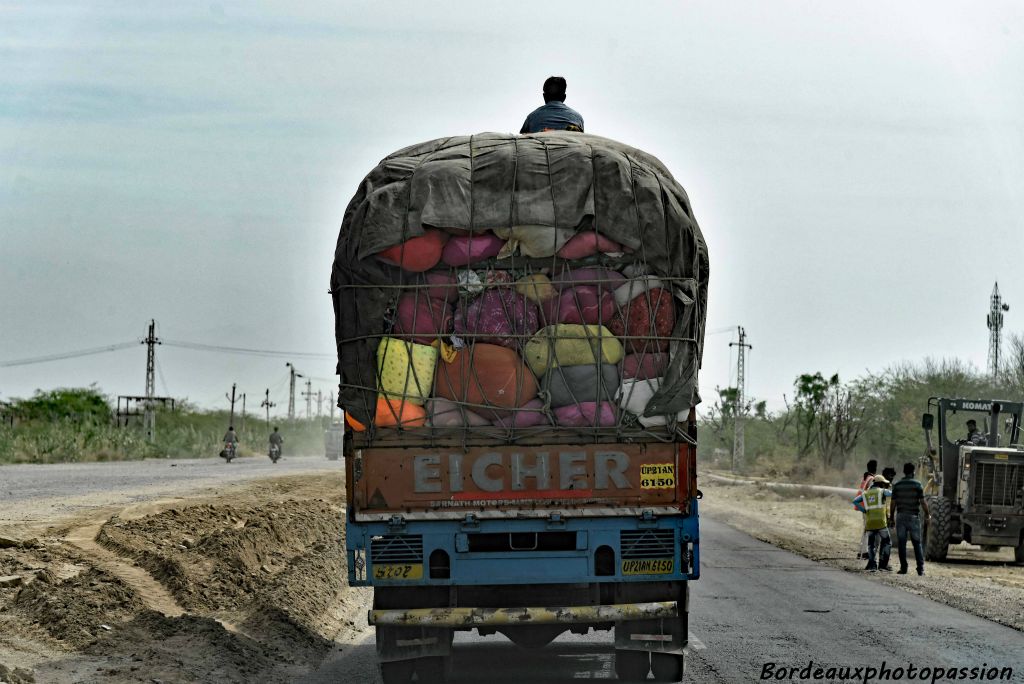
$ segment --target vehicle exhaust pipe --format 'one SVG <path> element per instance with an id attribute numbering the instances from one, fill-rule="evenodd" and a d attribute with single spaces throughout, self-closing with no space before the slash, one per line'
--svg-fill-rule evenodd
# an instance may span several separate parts
<path id="1" fill-rule="evenodd" d="M 999 423 L 999 419 L 1001 411 L 1001 406 L 999 402 L 993 402 L 991 408 L 991 412 L 990 433 L 988 441 L 988 445 L 994 447 L 998 447 Z"/>

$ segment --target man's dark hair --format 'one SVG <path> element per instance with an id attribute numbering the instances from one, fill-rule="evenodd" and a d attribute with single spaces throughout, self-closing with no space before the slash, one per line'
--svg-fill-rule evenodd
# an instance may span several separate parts
<path id="1" fill-rule="evenodd" d="M 549 102 L 553 101 L 564 102 L 566 95 L 567 84 L 564 77 L 556 76 L 551 76 L 544 81 L 543 90 L 543 95 L 545 102 Z"/>
<path id="2" fill-rule="evenodd" d="M 905 476 L 912 476 L 915 472 L 915 467 L 913 463 L 905 463 L 903 467 L 903 471 Z"/>
<path id="3" fill-rule="evenodd" d="M 229 430 L 234 430 L 234 428 L 232 424 L 230 427 L 229 425 Z"/>
<path id="4" fill-rule="evenodd" d="M 882 474 L 887 480 L 891 481 L 896 474 L 896 469 L 891 466 L 889 466 L 883 469 Z"/>
<path id="5" fill-rule="evenodd" d="M 873 459 L 868 461 L 867 468 L 868 472 L 872 474 L 876 474 L 877 470 L 877 461 Z"/>
<path id="6" fill-rule="evenodd" d="M 977 421 L 973 419 L 971 419 L 966 422 L 966 425 L 969 427 L 973 425 L 976 427 L 977 425 Z"/>
<path id="7" fill-rule="evenodd" d="M 278 431 L 278 427 L 276 426 L 272 429 L 276 432 Z"/>

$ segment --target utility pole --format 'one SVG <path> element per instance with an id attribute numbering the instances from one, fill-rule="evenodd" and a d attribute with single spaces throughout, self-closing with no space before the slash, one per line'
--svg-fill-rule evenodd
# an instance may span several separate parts
<path id="1" fill-rule="evenodd" d="M 246 393 L 242 393 L 242 406 L 241 421 L 240 432 L 244 432 L 245 428 L 246 410 Z"/>
<path id="2" fill-rule="evenodd" d="M 301 378 L 305 376 L 297 372 L 293 364 L 287 361 L 286 365 L 290 371 L 289 395 L 288 408 L 288 412 L 287 416 L 289 420 L 295 420 L 295 384 L 296 378 Z"/>
<path id="3" fill-rule="evenodd" d="M 151 318 L 146 338 L 141 342 L 147 345 L 147 356 L 144 417 L 143 422 L 147 442 L 152 443 L 155 439 L 155 413 L 153 399 L 155 395 L 155 346 L 161 343 L 155 334 L 155 320 Z"/>
<path id="4" fill-rule="evenodd" d="M 738 463 L 741 467 L 744 459 L 745 443 L 744 424 L 746 409 L 745 386 L 745 350 L 752 349 L 752 345 L 747 343 L 745 330 L 742 326 L 738 326 L 738 342 L 730 343 L 730 347 L 738 346 L 736 404 L 734 410 L 734 440 L 732 456 L 732 471 L 736 472 Z"/>
<path id="5" fill-rule="evenodd" d="M 990 297 L 990 309 L 987 318 L 987 325 L 990 332 L 989 339 L 988 370 L 993 380 L 998 382 L 999 378 L 1001 347 L 1001 332 L 1004 321 L 1004 312 L 1009 310 L 1009 305 L 1003 302 L 998 286 L 997 281 Z"/>
<path id="6" fill-rule="evenodd" d="M 237 384 L 233 383 L 231 393 L 231 395 L 225 394 L 226 398 L 229 399 L 231 405 L 229 426 L 234 426 L 234 412 L 236 400 L 236 385 Z"/>
<path id="7" fill-rule="evenodd" d="M 334 417 L 335 405 L 333 391 L 329 393 L 328 401 L 330 414 L 330 420 L 332 424 L 334 421 Z"/>
<path id="8" fill-rule="evenodd" d="M 265 398 L 261 404 L 261 407 L 265 407 L 266 411 L 266 417 L 268 433 L 270 429 L 270 420 L 269 415 L 270 409 L 277 404 L 270 402 L 269 397 L 269 387 L 265 392 Z"/>
<path id="9" fill-rule="evenodd" d="M 317 396 L 317 416 L 319 420 L 322 416 L 322 403 L 323 399 L 322 395 L 322 391 L 318 389 L 316 396 Z"/>
<path id="10" fill-rule="evenodd" d="M 306 384 L 306 391 L 301 394 L 306 400 L 306 415 L 307 419 L 311 417 L 311 413 L 312 397 L 314 396 L 311 390 L 311 380 L 307 379 Z"/>

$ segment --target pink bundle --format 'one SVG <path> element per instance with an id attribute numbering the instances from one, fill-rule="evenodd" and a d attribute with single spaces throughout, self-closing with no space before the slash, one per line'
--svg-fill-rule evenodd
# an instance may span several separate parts
<path id="1" fill-rule="evenodd" d="M 559 295 L 543 304 L 546 323 L 551 324 L 561 323 L 572 324 L 606 324 L 611 321 L 615 313 L 615 302 L 613 294 L 607 289 L 599 292 L 596 286 L 586 285 L 564 288 Z"/>
<path id="2" fill-rule="evenodd" d="M 484 233 L 470 236 L 454 236 L 449 239 L 441 254 L 441 260 L 449 266 L 458 267 L 478 262 L 498 255 L 504 245 L 505 241 L 490 233 Z"/>
<path id="3" fill-rule="evenodd" d="M 620 244 L 605 237 L 594 231 L 585 231 L 577 234 L 573 237 L 556 253 L 558 257 L 570 260 L 580 259 L 592 256 L 598 253 L 619 253 L 623 250 Z"/>
<path id="4" fill-rule="evenodd" d="M 581 402 L 581 403 L 553 409 L 555 420 L 558 425 L 569 427 L 607 427 L 616 425 L 616 412 L 614 404 L 607 402 Z"/>

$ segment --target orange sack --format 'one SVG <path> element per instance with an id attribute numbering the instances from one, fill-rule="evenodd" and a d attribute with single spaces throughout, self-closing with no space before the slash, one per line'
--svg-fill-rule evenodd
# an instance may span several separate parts
<path id="1" fill-rule="evenodd" d="M 378 396 L 375 420 L 376 427 L 399 427 L 404 428 L 424 426 L 426 415 L 425 408 L 400 399 L 395 399 Z"/>
<path id="2" fill-rule="evenodd" d="M 379 427 L 392 427 L 396 426 L 407 427 L 423 426 L 426 413 L 422 407 L 405 402 L 400 399 L 388 399 L 382 396 L 378 396 L 375 419 L 374 424 Z M 366 431 L 366 426 L 361 423 L 346 412 L 344 421 L 356 432 L 362 432 Z"/>
<path id="3" fill-rule="evenodd" d="M 462 349 L 451 363 L 443 361 L 439 364 L 435 378 L 435 396 L 453 401 L 468 403 L 467 409 L 492 420 L 509 414 L 511 409 L 522 406 L 536 397 L 538 388 L 535 376 L 526 366 L 522 358 L 513 349 L 491 344 L 478 343 L 470 347 Z M 481 404 L 492 409 L 481 408 Z"/>

